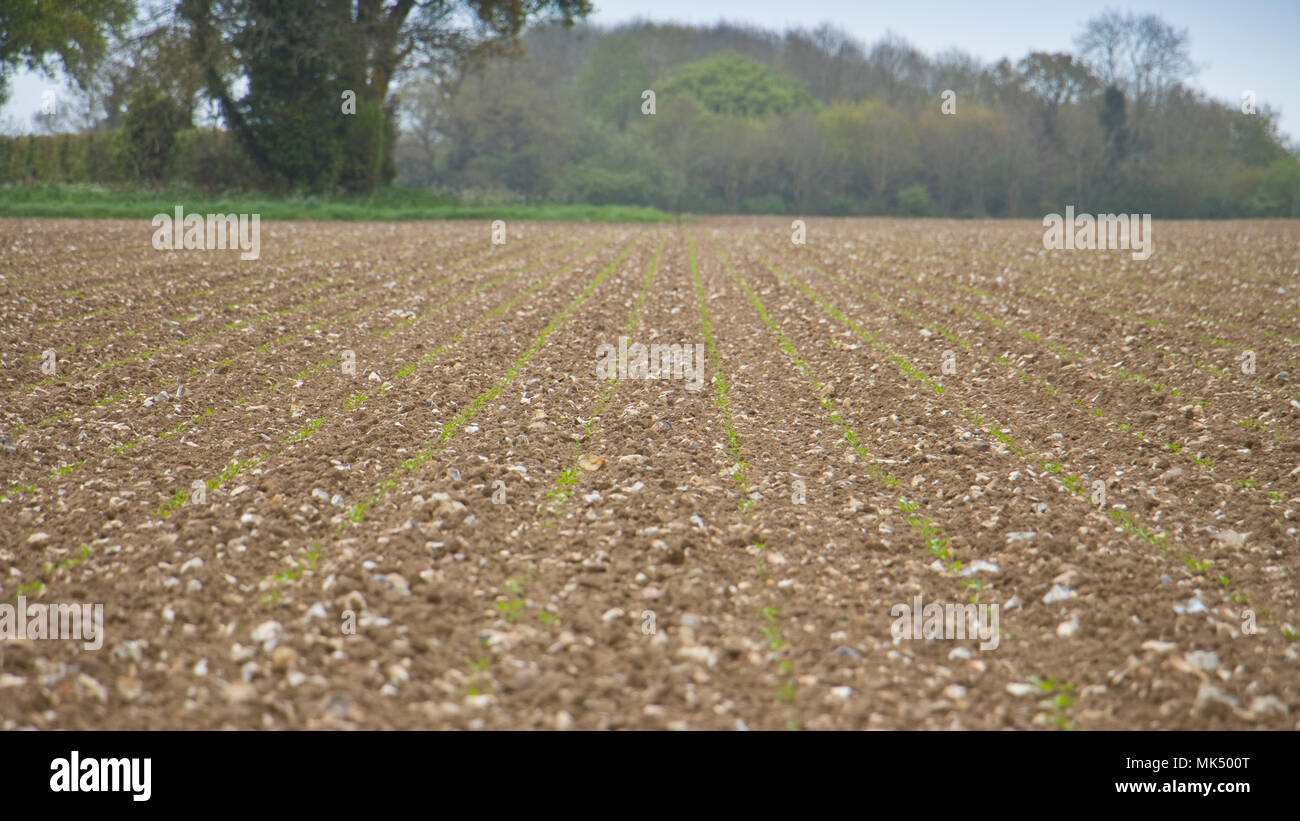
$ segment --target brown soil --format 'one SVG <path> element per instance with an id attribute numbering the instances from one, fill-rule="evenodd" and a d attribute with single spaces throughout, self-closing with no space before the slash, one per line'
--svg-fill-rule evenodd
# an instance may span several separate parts
<path id="1" fill-rule="evenodd" d="M 512 223 L 506 246 L 492 246 L 487 223 L 263 224 L 262 260 L 240 261 L 237 252 L 154 252 L 142 222 L 0 220 L 0 390 L 0 603 L 102 603 L 106 639 L 98 652 L 68 640 L 0 640 L 0 728 L 319 728 L 1300 729 L 1296 519 L 1300 510 L 1299 236 L 1294 222 L 1160 223 L 1149 261 L 1118 252 L 1044 252 L 1037 223 L 809 219 L 807 245 L 792 245 L 789 220 L 729 218 L 675 226 Z M 680 378 L 600 380 L 598 347 L 628 343 L 705 346 L 703 390 Z M 979 638 L 895 639 L 893 608 L 923 604 L 996 606 L 998 646 L 981 649 Z M 41 372 L 45 350 L 56 350 L 56 374 Z"/>

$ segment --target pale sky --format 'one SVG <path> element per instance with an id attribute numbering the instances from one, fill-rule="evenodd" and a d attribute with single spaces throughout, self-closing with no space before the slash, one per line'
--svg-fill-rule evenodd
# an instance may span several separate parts
<path id="1" fill-rule="evenodd" d="M 1087 20 L 1106 6 L 1024 0 L 973 3 L 950 0 L 909 0 L 883 3 L 864 0 L 658 0 L 595 0 L 596 11 L 589 20 L 607 26 L 642 18 L 657 22 L 714 23 L 722 19 L 780 31 L 793 27 L 813 28 L 824 22 L 832 22 L 868 45 L 891 30 L 930 56 L 954 47 L 993 63 L 1005 56 L 1017 60 L 1032 50 L 1075 51 L 1073 40 Z M 1124 11 L 1155 13 L 1176 27 L 1188 29 L 1193 59 L 1201 69 L 1190 84 L 1237 108 L 1244 90 L 1254 90 L 1258 105 L 1268 103 L 1281 112 L 1280 128 L 1294 139 L 1300 131 L 1300 0 L 1131 0 L 1117 7 Z M 60 82 L 22 72 L 11 78 L 11 98 L 0 112 L 0 130 L 29 132 L 32 115 L 40 108 L 42 91 L 50 89 L 62 94 Z"/>

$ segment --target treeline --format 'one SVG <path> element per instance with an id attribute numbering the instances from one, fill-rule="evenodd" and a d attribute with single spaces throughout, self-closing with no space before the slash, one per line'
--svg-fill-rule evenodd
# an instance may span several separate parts
<path id="1" fill-rule="evenodd" d="M 230 0 L 248 14 L 226 17 L 210 4 L 153 0 L 157 13 L 136 25 L 85 80 L 92 128 L 78 134 L 0 139 L 0 183 L 100 183 L 139 187 L 324 194 L 373 192 L 392 183 L 471 201 L 651 206 L 675 213 L 1041 217 L 1071 204 L 1089 213 L 1150 213 L 1159 217 L 1300 216 L 1300 162 L 1278 133 L 1275 114 L 1266 106 L 1213 101 L 1189 85 L 1192 63 L 1187 35 L 1155 17 L 1103 13 L 1080 30 L 1076 53 L 1040 53 L 988 64 L 956 51 L 928 57 L 892 35 L 867 47 L 832 26 L 779 33 L 737 26 L 692 27 L 639 23 L 611 29 L 546 23 L 527 29 L 512 52 L 503 53 L 528 16 L 497 16 L 487 29 L 462 29 L 431 6 L 394 6 L 382 20 L 350 16 L 345 8 L 286 7 L 271 0 Z M 568 22 L 587 11 L 581 0 L 538 0 L 535 11 Z M 204 104 L 220 111 L 223 128 L 195 128 Z M 466 8 L 504 9 L 496 0 L 473 0 Z M 425 68 L 402 67 L 412 53 L 425 57 Z"/>
<path id="2" fill-rule="evenodd" d="M 677 212 L 860 215 L 1041 216 L 1071 203 L 1088 212 L 1141 212 L 1163 217 L 1300 216 L 1300 163 L 1279 137 L 1274 115 L 1266 106 L 1247 114 L 1190 88 L 1186 36 L 1156 19 L 1107 14 L 1090 22 L 1078 39 L 1080 55 L 1035 53 L 989 66 L 959 52 L 927 57 L 894 37 L 866 47 L 831 27 L 780 34 L 728 25 L 700 28 L 642 23 L 606 30 L 585 26 L 536 28 L 523 37 L 521 53 L 477 63 L 456 82 L 413 76 L 400 89 L 401 132 L 395 152 L 399 184 L 439 189 L 489 191 L 526 200 L 650 205 Z"/>

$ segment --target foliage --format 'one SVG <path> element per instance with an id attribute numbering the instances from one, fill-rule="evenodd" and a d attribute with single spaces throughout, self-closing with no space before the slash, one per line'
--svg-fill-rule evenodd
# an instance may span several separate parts
<path id="1" fill-rule="evenodd" d="M 178 131 L 189 124 L 189 114 L 180 103 L 156 90 L 140 88 L 130 100 L 123 131 L 127 142 L 126 161 L 137 178 L 148 181 L 161 181 Z"/>
<path id="2" fill-rule="evenodd" d="M 897 196 L 898 206 L 898 213 L 903 216 L 916 217 L 933 216 L 934 208 L 927 188 L 923 185 L 914 184 L 900 190 Z"/>
<path id="3" fill-rule="evenodd" d="M 1184 86 L 1186 39 L 1175 29 L 1119 16 L 1119 25 L 1160 36 L 1145 65 L 1116 65 L 1111 84 L 1096 72 L 1096 57 L 1044 52 L 988 65 L 956 52 L 928 58 L 895 37 L 868 48 L 829 28 L 779 34 L 725 25 L 703 29 L 640 22 L 613 29 L 539 27 L 523 37 L 523 54 L 494 60 L 426 105 L 421 128 L 400 138 L 420 160 L 404 167 L 402 179 L 421 184 L 513 192 L 526 201 L 647 203 L 672 212 L 774 212 L 798 215 L 920 214 L 1036 218 L 1072 203 L 1080 213 L 1149 212 L 1159 218 L 1284 215 L 1290 206 L 1289 152 L 1267 105 L 1250 116 Z M 655 91 L 655 114 L 641 113 L 644 89 Z M 955 111 L 941 110 L 942 92 L 955 89 Z M 1143 48 L 1130 31 L 1123 48 Z"/>
<path id="4" fill-rule="evenodd" d="M 694 97 L 705 110 L 712 113 L 745 117 L 764 117 L 770 115 L 784 115 L 797 108 L 814 106 L 814 100 L 798 81 L 759 62 L 733 53 L 725 53 L 681 67 L 672 75 L 662 89 L 663 95 L 688 94 Z"/>
<path id="5" fill-rule="evenodd" d="M 0 5 L 0 75 L 0 103 L 6 98 L 7 73 L 10 68 L 20 64 L 31 70 L 48 70 L 52 68 L 51 58 L 56 58 L 63 72 L 85 86 L 90 71 L 106 52 L 108 34 L 125 26 L 135 10 L 132 0 L 8 0 Z"/>
<path id="6" fill-rule="evenodd" d="M 1263 178 L 1256 192 L 1253 203 L 1255 214 L 1288 217 L 1300 217 L 1300 160 L 1292 156 L 1286 156 L 1276 160 L 1264 170 Z"/>
<path id="7" fill-rule="evenodd" d="M 474 0 L 443 3 L 342 3 L 329 0 L 289 3 L 278 0 L 179 0 L 178 9 L 192 40 L 192 55 L 202 73 L 207 94 L 220 104 L 222 116 L 250 158 L 279 189 L 320 192 L 343 188 L 359 194 L 390 182 L 395 171 L 395 102 L 389 98 L 393 77 L 409 62 L 421 60 L 447 68 L 477 55 L 504 50 L 530 20 L 547 17 L 567 24 L 591 11 L 586 0 Z M 507 161 L 494 167 L 499 174 L 518 171 L 517 162 Z M 248 88 L 242 97 L 234 97 L 235 78 L 245 78 Z M 356 111 L 343 111 L 344 94 L 353 95 Z"/>
<path id="8" fill-rule="evenodd" d="M 630 38 L 613 35 L 602 39 L 592 48 L 589 60 L 578 79 L 577 98 L 587 115 L 603 122 L 612 123 L 622 132 L 632 120 L 641 115 L 642 93 L 650 87 L 650 74 Z"/>

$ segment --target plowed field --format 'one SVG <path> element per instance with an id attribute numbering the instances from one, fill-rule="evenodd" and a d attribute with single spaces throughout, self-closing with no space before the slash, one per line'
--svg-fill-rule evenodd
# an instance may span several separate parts
<path id="1" fill-rule="evenodd" d="M 103 647 L 40 638 L 0 640 L 0 727 L 9 728 L 246 728 L 1135 729 L 1300 728 L 1300 561 L 1300 228 L 1294 222 L 1156 223 L 1154 255 L 1138 262 L 1126 252 L 1044 251 L 1038 223 L 808 219 L 807 244 L 792 243 L 790 220 L 729 218 L 670 226 L 514 223 L 498 246 L 487 223 L 262 223 L 261 259 L 241 261 L 238 251 L 154 251 L 146 222 L 0 220 L 0 602 L 103 605 Z M 600 349 L 621 341 L 688 358 L 684 371 L 638 376 L 603 378 Z M 918 636 L 899 636 L 899 613 L 922 604 L 943 610 Z M 992 634 L 971 637 L 962 613 L 997 615 Z M 689 381 L 694 350 L 702 351 L 702 387 Z"/>

